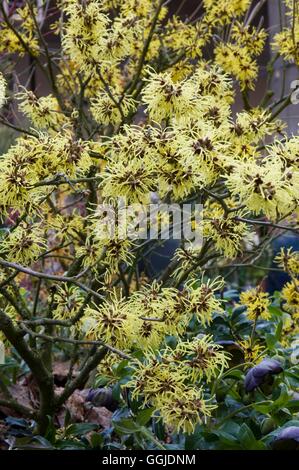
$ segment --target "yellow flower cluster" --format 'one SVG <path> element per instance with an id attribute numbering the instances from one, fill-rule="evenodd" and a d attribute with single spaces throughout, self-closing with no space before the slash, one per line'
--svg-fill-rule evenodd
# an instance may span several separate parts
<path id="1" fill-rule="evenodd" d="M 292 279 L 292 281 L 288 282 L 283 288 L 281 293 L 281 297 L 284 302 L 284 309 L 293 314 L 293 318 L 297 320 L 298 322 L 299 318 L 299 280 L 297 279 Z"/>
<path id="2" fill-rule="evenodd" d="M 284 310 L 290 314 L 291 316 L 287 322 L 287 331 L 290 327 L 290 334 L 291 332 L 293 337 L 297 332 L 299 325 L 298 326 L 299 314 L 299 252 L 295 251 L 291 248 L 281 248 L 280 253 L 275 257 L 275 261 L 279 267 L 280 267 L 290 276 L 291 280 L 284 285 L 280 294 Z"/>
<path id="3" fill-rule="evenodd" d="M 232 85 L 228 77 L 217 67 L 209 66 L 203 62 L 194 71 L 191 77 L 178 81 L 173 80 L 169 72 L 158 73 L 153 70 L 148 69 L 148 77 L 146 81 L 147 84 L 142 94 L 144 103 L 146 104 L 149 116 L 153 121 L 161 122 L 162 120 L 171 118 L 177 124 L 188 121 L 189 124 L 194 119 L 202 119 L 209 109 L 218 104 L 224 112 L 223 120 L 228 116 L 229 112 L 228 104 L 231 102 L 233 94 L 232 89 Z M 218 119 L 222 116 L 219 111 Z"/>
<path id="4" fill-rule="evenodd" d="M 170 16 L 163 28 L 161 24 L 167 13 L 167 8 L 163 6 L 158 10 L 158 1 L 149 1 L 103 2 L 99 3 L 94 0 L 85 5 L 79 5 L 75 0 L 61 2 L 67 18 L 62 28 L 62 38 L 63 48 L 70 58 L 72 69 L 70 79 L 78 85 L 77 72 L 83 74 L 87 78 L 86 94 L 95 97 L 93 112 L 97 122 L 106 124 L 110 117 L 112 125 L 120 122 L 120 114 L 127 115 L 128 109 L 135 106 L 129 95 L 123 95 L 123 91 L 130 87 L 138 67 L 138 61 L 143 52 L 144 41 L 151 34 L 151 40 L 148 46 L 146 58 L 152 60 L 163 54 L 167 57 L 174 57 L 183 53 L 185 58 L 179 61 L 173 60 L 173 66 L 159 79 L 164 90 L 162 114 L 179 104 L 192 112 L 192 88 L 188 82 L 177 86 L 173 83 L 190 75 L 193 68 L 192 60 L 202 57 L 203 49 L 210 41 L 216 28 L 229 23 L 245 13 L 250 3 L 250 0 L 236 0 L 232 2 L 204 2 L 205 13 L 199 22 L 187 23 L 175 16 Z M 216 62 L 230 74 L 235 75 L 240 81 L 242 87 L 252 87 L 258 71 L 254 57 L 260 53 L 264 44 L 266 33 L 253 27 L 243 26 L 241 22 L 235 22 L 231 32 L 233 42 L 221 43 L 215 50 Z M 62 64 L 63 75 L 60 75 L 60 82 L 64 90 L 71 85 L 66 78 L 71 72 Z M 153 100 L 159 83 L 154 83 L 150 80 L 145 96 Z M 151 20 L 158 11 L 157 31 L 151 32 Z M 152 113 L 160 117 L 159 108 L 153 104 Z M 157 99 L 162 99 L 161 92 Z"/>
<path id="5" fill-rule="evenodd" d="M 91 104 L 91 111 L 96 122 L 102 125 L 110 125 L 108 124 L 116 125 L 120 124 L 124 118 L 128 116 L 130 112 L 134 113 L 135 109 L 135 103 L 133 99 L 125 97 L 118 106 L 117 103 L 120 99 L 120 96 L 113 95 L 113 99 L 106 93 L 100 92 L 92 99 Z"/>
<path id="6" fill-rule="evenodd" d="M 220 300 L 215 296 L 215 292 L 220 290 L 224 287 L 224 282 L 222 278 L 216 278 L 212 281 L 208 280 L 206 283 L 200 282 L 195 278 L 190 277 L 185 284 L 185 288 L 187 295 L 186 309 L 190 314 L 194 314 L 204 326 L 209 325 L 212 320 L 212 315 L 215 311 L 219 313 L 223 312 L 221 300 Z"/>
<path id="7" fill-rule="evenodd" d="M 133 250 L 135 245 L 133 240 L 129 239 L 121 233 L 121 227 L 119 234 L 117 224 L 106 222 L 108 212 L 116 208 L 112 205 L 107 205 L 107 214 L 105 212 L 96 210 L 90 218 L 91 222 L 86 240 L 84 245 L 78 248 L 77 255 L 83 257 L 83 266 L 92 270 L 96 276 L 99 271 L 105 274 L 105 279 L 108 283 L 116 273 L 119 273 L 122 265 L 131 266 L 134 260 L 134 255 Z"/>
<path id="8" fill-rule="evenodd" d="M 96 91 L 98 107 L 95 115 L 98 121 L 104 122 L 107 117 L 107 112 L 115 118 L 118 106 L 111 99 L 111 95 L 107 88 L 112 87 L 112 94 L 118 94 L 123 90 L 125 81 L 132 76 L 137 66 L 137 59 L 142 52 L 145 37 L 149 34 L 152 18 L 158 6 L 158 1 L 147 1 L 105 2 L 98 2 L 94 0 L 85 5 L 79 5 L 75 0 L 61 3 L 68 19 L 63 26 L 62 41 L 64 51 L 70 56 L 74 69 L 88 77 L 88 93 L 92 94 Z M 148 55 L 152 58 L 157 55 L 160 47 L 160 41 L 155 33 L 148 50 Z M 158 24 L 162 21 L 168 11 L 161 6 L 158 15 Z M 133 102 L 128 102 L 127 104 L 130 108 Z M 122 103 L 125 111 L 126 104 Z"/>
<path id="9" fill-rule="evenodd" d="M 263 319 L 268 320 L 271 316 L 270 312 L 268 308 L 271 304 L 268 293 L 264 292 L 259 288 L 255 288 L 242 292 L 240 295 L 240 304 L 246 306 L 247 310 L 247 314 L 249 319 L 255 321 L 259 319 Z"/>
<path id="10" fill-rule="evenodd" d="M 207 11 L 207 14 L 216 21 L 217 19 L 220 24 L 225 24 L 229 23 L 232 18 L 237 17 L 245 13 L 250 5 L 250 0 L 233 0 L 229 2 L 222 0 L 216 3 L 212 0 L 204 0 L 204 6 Z"/>
<path id="11" fill-rule="evenodd" d="M 156 122 L 144 127 L 124 126 L 123 132 L 115 135 L 107 144 L 106 157 L 108 161 L 101 185 L 105 197 L 123 196 L 127 198 L 127 202 L 148 202 L 149 191 L 158 191 L 162 198 L 171 191 L 175 199 L 180 200 L 198 187 L 216 180 L 225 166 L 228 157 L 233 150 L 224 140 L 224 133 L 231 134 L 229 118 L 230 114 L 229 104 L 232 99 L 231 82 L 217 69 L 202 66 L 189 80 L 174 82 L 168 73 L 159 74 L 151 71 L 143 93 L 143 99 L 148 107 L 149 117 L 160 122 L 168 119 L 172 126 L 166 127 L 162 124 L 158 126 Z"/>
<path id="12" fill-rule="evenodd" d="M 117 0 L 78 2 L 74 0 L 63 0 L 58 3 L 65 13 L 56 30 L 62 37 L 63 55 L 56 63 L 59 74 L 57 78 L 58 89 L 48 96 L 38 97 L 26 90 L 18 94 L 19 108 L 31 121 L 36 137 L 19 138 L 0 161 L 1 208 L 6 215 L 11 209 L 22 212 L 24 207 L 29 214 L 35 213 L 46 231 L 61 243 L 74 241 L 71 255 L 83 257 L 83 266 L 91 270 L 94 276 L 109 283 L 122 267 L 132 267 L 137 245 L 130 240 L 119 237 L 111 241 L 103 231 L 105 226 L 96 209 L 98 202 L 114 200 L 122 195 L 128 203 L 150 203 L 151 192 L 155 192 L 160 200 L 181 201 L 198 193 L 206 206 L 205 218 L 200 227 L 206 239 L 218 254 L 230 260 L 241 254 L 251 235 L 247 224 L 237 219 L 251 214 L 265 216 L 275 221 L 292 212 L 298 202 L 298 137 L 267 145 L 277 135 L 282 135 L 283 124 L 273 119 L 270 112 L 259 108 L 252 108 L 233 115 L 231 107 L 234 101 L 233 83 L 229 75 L 237 75 L 245 88 L 245 75 L 250 82 L 250 67 L 256 68 L 255 57 L 261 53 L 266 37 L 265 31 L 241 20 L 249 5 L 249 0 L 220 1 L 216 3 L 209 0 L 204 1 L 205 14 L 199 21 L 184 22 L 176 16 L 168 15 L 167 9 L 157 1 L 130 0 L 123 2 Z M 186 311 L 195 313 L 202 323 L 210 323 L 212 310 L 221 310 L 218 299 L 208 289 L 192 289 L 188 283 L 186 289 L 190 298 L 184 300 Z M 199 249 L 183 247 L 175 252 L 178 265 L 172 276 L 178 279 L 195 266 L 202 254 Z M 53 212 L 53 202 L 61 206 L 78 195 L 84 201 L 82 214 Z M 34 49 L 32 12 L 26 7 L 17 12 L 14 20 L 23 19 L 17 31 L 32 30 L 30 47 Z M 210 209 L 207 193 L 220 187 L 224 188 L 226 211 L 220 203 Z M 202 59 L 203 47 L 215 40 L 216 65 Z M 231 23 L 228 42 L 219 36 L 219 29 Z M 220 59 L 227 60 L 227 51 L 239 71 L 233 71 L 231 64 L 224 65 Z M 86 181 L 90 175 L 94 181 L 85 186 L 71 181 L 78 177 Z M 43 180 L 58 181 L 59 185 L 49 185 Z M 84 205 L 88 197 L 88 218 Z M 240 70 L 238 57 L 245 66 Z"/>
<path id="13" fill-rule="evenodd" d="M 299 325 L 298 316 L 294 317 L 288 314 L 286 314 L 283 319 L 283 323 L 281 335 L 281 342 L 284 347 L 287 347 L 291 346 L 295 338 L 295 342 L 299 332 Z"/>
<path id="14" fill-rule="evenodd" d="M 188 280 L 185 289 L 181 292 L 173 288 L 162 288 L 156 281 L 132 293 L 128 300 L 118 296 L 116 291 L 111 292 L 108 300 L 103 302 L 100 306 L 86 309 L 84 316 L 90 320 L 91 327 L 86 336 L 106 342 L 121 348 L 129 348 L 136 347 L 140 349 L 157 348 L 161 343 L 166 335 L 182 335 L 194 314 L 202 325 L 210 324 L 213 311 L 222 312 L 221 303 L 213 293 L 223 285 L 220 280 L 200 284 L 196 287 L 195 281 Z"/>
<path id="15" fill-rule="evenodd" d="M 278 266 L 283 268 L 283 270 L 293 277 L 298 277 L 299 275 L 299 252 L 295 251 L 293 251 L 293 248 L 281 248 L 280 253 L 275 257 L 275 261 L 278 265 Z"/>
<path id="16" fill-rule="evenodd" d="M 269 158 L 260 162 L 251 159 L 246 162 L 236 163 L 234 169 L 227 178 L 227 186 L 235 197 L 239 197 L 240 202 L 245 204 L 248 209 L 256 214 L 264 213 L 269 219 L 274 220 L 295 210 L 299 193 L 299 172 L 284 167 L 279 159 Z"/>
<path id="17" fill-rule="evenodd" d="M 244 356 L 244 362 L 250 362 L 256 364 L 260 362 L 262 360 L 265 353 L 265 349 L 262 345 L 257 343 L 253 344 L 252 343 L 251 339 L 246 339 L 238 342 L 243 352 Z"/>
<path id="18" fill-rule="evenodd" d="M 36 26 L 31 14 L 29 6 L 25 4 L 22 8 L 17 8 L 13 15 L 9 20 L 12 21 L 13 29 L 4 21 L 1 22 L 0 29 L 1 40 L 0 47 L 0 53 L 17 53 L 23 56 L 27 48 L 33 56 L 37 56 L 39 52 L 39 44 L 37 36 Z M 35 16 L 37 12 L 35 7 L 34 8 Z"/>
<path id="19" fill-rule="evenodd" d="M 203 223 L 203 236 L 208 240 L 213 241 L 215 247 L 226 259 L 232 259 L 241 254 L 246 243 L 249 244 L 252 238 L 250 231 L 247 225 L 243 222 L 239 221 L 236 217 L 240 217 L 244 215 L 244 212 L 240 211 L 226 214 L 221 206 L 214 204 L 211 208 L 207 207 L 204 212 Z"/>
<path id="20" fill-rule="evenodd" d="M 234 42 L 220 43 L 215 50 L 215 62 L 219 65 L 227 72 L 235 76 L 239 82 L 242 90 L 250 89 L 254 89 L 254 83 L 258 75 L 258 66 L 255 57 L 261 53 L 267 36 L 264 30 L 257 31 L 255 27 L 244 26 L 240 23 L 236 23 L 232 28 L 231 37 Z"/>
<path id="21" fill-rule="evenodd" d="M 207 418 L 211 417 L 212 413 L 217 407 L 215 404 L 211 404 L 208 399 L 204 399 L 202 389 L 198 388 L 184 388 L 183 391 L 179 390 L 174 396 L 170 396 L 164 399 L 158 398 L 156 402 L 157 409 L 159 410 L 164 423 L 177 432 L 183 432 L 187 434 L 193 433 L 197 424 L 206 423 Z"/>
<path id="22" fill-rule="evenodd" d="M 190 23 L 188 24 L 177 17 L 173 16 L 167 22 L 166 27 L 165 44 L 173 51 L 179 54 L 183 51 L 187 58 L 195 59 L 196 58 L 201 58 L 203 53 L 203 48 L 208 42 L 211 37 L 212 32 L 211 23 L 204 21 L 194 24 Z M 192 66 L 187 62 L 180 61 L 177 67 L 175 76 L 180 79 L 184 78 L 183 75 L 187 76 L 192 70 Z M 172 76 L 175 74 L 171 71 Z"/>
<path id="23" fill-rule="evenodd" d="M 86 173 L 92 165 L 92 159 L 89 153 L 89 144 L 79 140 L 75 140 L 70 133 L 61 134 L 57 132 L 54 137 L 44 134 L 37 137 L 26 137 L 18 139 L 16 144 L 10 148 L 8 152 L 1 158 L 0 165 L 0 183 L 1 203 L 7 211 L 10 208 L 23 210 L 24 205 L 28 205 L 28 210 L 34 207 L 37 211 L 41 198 L 49 194 L 49 186 L 38 186 L 43 179 L 50 179 L 59 175 L 67 178 L 71 178 L 79 174 Z"/>
<path id="24" fill-rule="evenodd" d="M 174 365 L 182 370 L 184 375 L 193 383 L 197 382 L 204 378 L 209 382 L 218 374 L 221 369 L 228 367 L 227 359 L 228 359 L 227 355 L 220 346 L 214 343 L 211 336 L 199 336 L 190 341 L 179 341 L 174 349 L 167 348 L 163 357 L 163 362 Z"/>
<path id="25" fill-rule="evenodd" d="M 299 165 L 299 140 L 298 136 L 294 136 L 286 140 L 283 144 L 280 142 L 275 143 L 270 147 L 269 145 L 269 154 L 275 158 L 279 158 L 281 161 L 284 167 L 294 171 L 298 171 Z"/>
<path id="26" fill-rule="evenodd" d="M 97 376 L 101 381 L 104 378 L 108 385 L 109 384 L 114 384 L 118 382 L 119 378 L 117 374 L 117 369 L 119 365 L 120 361 L 120 357 L 116 354 L 110 352 L 106 354 L 106 355 L 101 361 L 97 369 Z"/>
<path id="27" fill-rule="evenodd" d="M 40 98 L 37 98 L 33 92 L 25 90 L 24 92 L 18 94 L 17 97 L 20 101 L 19 106 L 20 111 L 24 113 L 31 121 L 35 128 L 40 129 L 46 129 L 59 131 L 63 125 L 69 124 L 69 121 L 59 108 L 56 98 L 52 95 L 48 95 Z"/>
<path id="28" fill-rule="evenodd" d="M 211 337 L 206 336 L 196 338 L 189 342 L 179 341 L 174 349 L 168 347 L 160 352 L 158 358 L 151 349 L 145 355 L 144 363 L 138 360 L 132 363 L 134 370 L 132 378 L 125 386 L 132 389 L 132 397 L 137 398 L 142 398 L 145 404 L 153 404 L 166 425 L 173 427 L 178 431 L 189 433 L 193 432 L 196 425 L 205 421 L 206 417 L 210 416 L 212 411 L 216 406 L 208 403 L 203 396 L 203 390 L 198 384 L 204 377 L 209 381 L 222 370 L 228 366 L 226 353 L 222 351 L 220 346 L 214 343 Z"/>
<path id="29" fill-rule="evenodd" d="M 80 240 L 80 236 L 84 228 L 84 219 L 82 215 L 78 214 L 78 210 L 74 209 L 68 214 L 64 214 L 62 215 L 58 213 L 54 214 L 50 211 L 47 211 L 47 217 L 46 224 L 48 231 L 49 235 L 58 242 L 62 244 L 65 243 L 69 243 L 76 240 Z"/>
<path id="30" fill-rule="evenodd" d="M 78 287 L 74 286 L 69 286 L 65 284 L 57 287 L 57 291 L 54 295 L 54 302 L 55 308 L 53 312 L 53 318 L 61 320 L 73 320 L 79 312 L 81 307 L 83 303 L 84 297 L 82 291 Z"/>
<path id="31" fill-rule="evenodd" d="M 29 265 L 38 258 L 45 249 L 46 245 L 46 242 L 42 228 L 38 223 L 32 224 L 21 222 L 14 230 L 10 232 L 1 240 L 0 252 L 1 256 L 5 255 L 8 261 L 20 263 L 26 266 Z"/>
<path id="32" fill-rule="evenodd" d="M 278 51 L 282 56 L 286 60 L 290 62 L 295 62 L 295 64 L 299 65 L 299 8 L 297 0 L 285 0 L 286 9 L 287 9 L 288 20 L 289 26 L 284 28 L 281 32 L 277 33 L 274 37 L 273 44 L 274 49 Z"/>
<path id="33" fill-rule="evenodd" d="M 98 56 L 101 52 L 102 43 L 101 39 L 104 35 L 109 21 L 107 16 L 103 14 L 98 6 L 96 1 L 88 2 L 88 5 L 80 5 L 78 2 L 72 1 L 65 6 L 64 10 L 69 19 L 66 26 L 66 31 L 63 37 L 63 45 L 64 49 L 77 64 L 84 67 L 91 64 L 97 60 Z"/>
<path id="34" fill-rule="evenodd" d="M 143 100 L 146 105 L 147 103 L 147 110 L 151 119 L 155 121 L 160 122 L 164 119 L 174 118 L 178 119 L 185 118 L 186 115 L 191 118 L 195 118 L 198 116 L 200 103 L 196 94 L 196 87 L 195 78 L 183 80 L 179 82 L 174 82 L 171 77 L 170 73 L 166 72 L 162 74 L 158 74 L 154 71 L 149 71 L 149 77 L 147 80 L 147 85 L 143 92 Z"/>

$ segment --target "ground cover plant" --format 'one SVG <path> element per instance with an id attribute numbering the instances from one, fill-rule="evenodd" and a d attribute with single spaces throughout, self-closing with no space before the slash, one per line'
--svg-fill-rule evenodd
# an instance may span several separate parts
<path id="1" fill-rule="evenodd" d="M 271 86 L 277 60 L 299 65 L 299 8 L 297 0 L 279 2 L 286 11 L 286 20 L 277 34 L 270 38 L 261 13 L 265 0 L 204 1 L 185 19 L 179 14 L 184 2 L 153 0 L 78 0 L 6 2 L 0 0 L 0 122 L 1 126 L 0 187 L 0 439 L 1 448 L 116 449 L 252 449 L 297 448 L 299 443 L 298 388 L 299 254 L 295 247 L 282 246 L 271 265 L 271 246 L 283 234 L 298 235 L 299 161 L 299 137 L 290 134 L 280 115 L 287 106 L 293 106 L 294 88 L 276 100 Z M 254 92 L 259 82 L 260 58 L 267 42 L 274 52 L 267 66 L 267 87 L 260 101 L 253 105 Z M 190 215 L 189 230 L 168 245 L 161 235 L 178 233 L 175 215 L 164 211 L 167 205 Z M 286 276 L 281 291 L 269 291 L 269 274 Z M 30 66 L 24 83 L 22 66 L 26 59 Z M 237 96 L 242 98 L 242 109 L 235 111 Z"/>

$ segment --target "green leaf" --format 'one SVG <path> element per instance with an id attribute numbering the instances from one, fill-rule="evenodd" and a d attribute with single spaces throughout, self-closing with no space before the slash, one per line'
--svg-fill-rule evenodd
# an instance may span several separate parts
<path id="1" fill-rule="evenodd" d="M 156 408 L 152 407 L 140 411 L 136 416 L 136 422 L 142 426 L 146 425 L 150 420 L 155 409 Z"/>
<path id="2" fill-rule="evenodd" d="M 92 448 L 102 448 L 102 447 L 104 443 L 104 438 L 102 434 L 98 433 L 93 433 L 90 439 L 90 441 Z"/>
<path id="3" fill-rule="evenodd" d="M 153 422 L 153 431 L 154 433 L 157 437 L 161 441 L 165 439 L 166 435 L 165 427 L 162 421 L 163 420 L 158 420 L 154 419 Z"/>
<path id="4" fill-rule="evenodd" d="M 281 321 L 279 321 L 279 322 L 276 329 L 275 336 L 275 337 L 278 342 L 281 338 L 281 335 L 283 326 L 283 322 Z"/>
<path id="5" fill-rule="evenodd" d="M 218 436 L 221 446 L 222 449 L 236 450 L 240 450 L 241 448 L 240 443 L 238 438 L 228 432 L 227 432 L 223 430 L 217 430 L 212 433 Z"/>
<path id="6" fill-rule="evenodd" d="M 86 449 L 89 447 L 88 445 L 81 442 L 82 441 L 74 440 L 70 440 L 64 439 L 57 444 L 57 448 L 61 449 L 62 450 L 81 450 Z"/>
<path id="7" fill-rule="evenodd" d="M 200 449 L 200 442 L 202 441 L 203 437 L 201 433 L 193 433 L 195 434 L 187 435 L 186 434 L 185 443 L 185 450 L 196 450 Z"/>
<path id="8" fill-rule="evenodd" d="M 234 436 L 237 437 L 240 429 L 240 425 L 236 423 L 236 422 L 232 420 L 228 420 L 222 425 L 221 430 Z"/>
<path id="9" fill-rule="evenodd" d="M 272 417 L 268 417 L 264 419 L 261 424 L 261 431 L 263 435 L 266 435 L 273 431 L 276 427 L 276 422 L 274 418 Z"/>
<path id="10" fill-rule="evenodd" d="M 283 384 L 281 388 L 281 391 L 279 397 L 274 401 L 273 408 L 276 409 L 280 409 L 282 408 L 290 401 L 290 397 L 288 393 L 288 390 L 285 384 Z"/>
<path id="11" fill-rule="evenodd" d="M 126 359 L 125 359 L 115 366 L 113 368 L 114 373 L 119 377 L 121 377 L 125 374 L 127 373 L 126 368 L 128 364 L 128 360 Z"/>
<path id="12" fill-rule="evenodd" d="M 285 375 L 287 376 L 289 381 L 292 388 L 299 388 L 299 367 L 293 370 L 295 370 L 295 372 L 287 371 L 285 371 Z"/>
<path id="13" fill-rule="evenodd" d="M 65 430 L 70 424 L 71 420 L 71 415 L 69 410 L 67 407 L 64 420 L 64 426 Z"/>
<path id="14" fill-rule="evenodd" d="M 281 317 L 283 314 L 283 313 L 280 308 L 277 307 L 272 305 L 273 306 L 269 306 L 268 309 L 270 313 L 277 317 Z"/>
<path id="15" fill-rule="evenodd" d="M 273 350 L 277 342 L 277 336 L 269 333 L 268 332 L 265 336 L 267 346 L 269 350 Z"/>
<path id="16" fill-rule="evenodd" d="M 288 410 L 289 410 L 293 413 L 298 413 L 299 411 L 299 400 L 290 400 L 286 406 L 287 406 Z"/>
<path id="17" fill-rule="evenodd" d="M 48 440 L 41 436 L 37 436 L 33 437 L 25 437 L 17 438 L 15 442 L 14 449 L 21 450 L 32 450 L 36 449 L 45 450 L 53 450 L 54 448 L 50 442 Z"/>
<path id="18" fill-rule="evenodd" d="M 235 370 L 227 371 L 226 374 L 225 379 L 230 378 L 234 378 L 239 380 L 242 379 L 244 374 L 242 370 L 238 369 L 233 369 Z"/>
<path id="19" fill-rule="evenodd" d="M 257 441 L 252 431 L 247 424 L 243 423 L 239 431 L 239 438 L 243 449 L 248 450 L 260 450 L 265 448 L 265 444 L 260 441 Z"/>
<path id="20" fill-rule="evenodd" d="M 117 383 L 113 386 L 112 393 L 112 398 L 116 401 L 120 401 L 121 395 L 122 390 L 120 385 L 121 384 Z"/>
<path id="21" fill-rule="evenodd" d="M 239 298 L 239 294 L 237 290 L 235 289 L 229 289 L 231 290 L 226 290 L 223 295 L 223 298 L 227 300 L 236 299 L 237 299 Z"/>
<path id="22" fill-rule="evenodd" d="M 234 322 L 238 321 L 240 316 L 246 311 L 246 307 L 244 306 L 239 306 L 235 308 L 234 308 L 232 312 L 231 318 L 232 322 Z"/>
<path id="23" fill-rule="evenodd" d="M 257 411 L 264 414 L 267 414 L 271 412 L 273 405 L 273 401 L 270 402 L 272 403 L 266 404 L 259 404 L 258 402 L 253 405 L 253 408 Z"/>
<path id="24" fill-rule="evenodd" d="M 98 428 L 98 426 L 97 424 L 89 423 L 77 423 L 69 426 L 66 431 L 66 436 L 81 436 Z"/>
<path id="25" fill-rule="evenodd" d="M 101 388 L 105 387 L 108 383 L 109 382 L 109 378 L 104 376 L 101 376 L 97 377 L 94 384 L 94 388 Z"/>
<path id="26" fill-rule="evenodd" d="M 115 430 L 120 434 L 133 434 L 141 431 L 143 427 L 136 423 L 130 418 L 124 418 L 116 422 L 113 421 L 113 425 Z"/>
<path id="27" fill-rule="evenodd" d="M 53 419 L 51 416 L 47 415 L 48 422 L 48 426 L 45 434 L 45 438 L 49 441 L 54 444 L 55 443 L 56 435 L 56 429 L 54 425 Z"/>

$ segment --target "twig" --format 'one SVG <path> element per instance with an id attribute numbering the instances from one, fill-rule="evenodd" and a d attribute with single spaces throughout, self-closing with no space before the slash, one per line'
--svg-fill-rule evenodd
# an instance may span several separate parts
<path id="1" fill-rule="evenodd" d="M 72 283 L 83 290 L 91 294 L 102 301 L 104 297 L 100 294 L 87 286 L 76 280 L 81 277 L 85 274 L 86 270 L 74 276 L 62 276 L 43 273 L 35 271 L 29 268 L 24 267 L 16 263 L 8 262 L 0 258 L 0 265 L 12 268 L 29 275 L 35 277 L 42 279 L 47 279 L 59 282 L 67 282 Z"/>
<path id="2" fill-rule="evenodd" d="M 164 3 L 164 0 L 160 0 L 156 10 L 156 12 L 153 18 L 152 24 L 147 38 L 140 58 L 138 64 L 134 79 L 132 83 L 131 84 L 129 83 L 125 89 L 121 99 L 120 98 L 120 103 L 124 98 L 125 94 L 132 94 L 139 80 L 141 73 L 146 57 L 154 32 L 158 19 L 161 9 Z"/>
<path id="3" fill-rule="evenodd" d="M 258 220 L 242 218 L 243 217 L 235 217 L 235 220 L 249 224 L 256 225 L 267 226 L 276 228 L 281 229 L 287 231 L 292 231 L 296 233 L 299 233 L 299 227 L 295 227 L 282 225 L 270 222 Z"/>
<path id="4" fill-rule="evenodd" d="M 37 414 L 34 410 L 21 404 L 14 399 L 4 399 L 0 398 L 0 406 L 6 407 L 12 409 L 20 414 L 29 418 L 32 419 L 36 418 L 36 414 Z"/>
<path id="5" fill-rule="evenodd" d="M 5 126 L 11 128 L 16 131 L 22 133 L 35 137 L 37 137 L 37 134 L 26 129 L 19 127 L 14 124 L 13 124 L 8 121 L 2 116 L 0 116 L 0 123 Z"/>
<path id="6" fill-rule="evenodd" d="M 70 338 L 66 338 L 58 336 L 52 336 L 40 333 L 36 333 L 25 325 L 25 322 L 20 322 L 20 326 L 25 332 L 31 336 L 45 340 L 45 341 L 54 343 L 59 342 L 71 344 L 76 345 L 84 345 L 101 346 L 106 348 L 110 351 L 116 354 L 125 359 L 131 359 L 130 356 L 119 350 L 105 343 L 104 341 L 98 340 L 93 341 L 72 339 Z"/>
<path id="7" fill-rule="evenodd" d="M 61 110 L 65 109 L 64 108 L 64 105 L 60 95 L 57 88 L 54 71 L 53 72 L 52 62 L 49 51 L 48 46 L 43 36 L 38 23 L 35 16 L 34 11 L 34 10 L 30 1 L 26 0 L 26 4 L 27 4 L 29 9 L 37 32 L 41 42 L 43 44 L 47 61 L 49 72 L 50 81 L 51 83 L 53 92 L 60 106 Z"/>
<path id="8" fill-rule="evenodd" d="M 93 181 L 101 181 L 102 177 L 100 176 L 89 177 L 85 177 L 74 179 L 69 179 L 65 178 L 61 177 L 57 177 L 50 180 L 44 180 L 36 183 L 31 187 L 33 188 L 45 186 L 57 186 L 65 184 L 70 184 L 70 185 L 74 184 L 87 183 Z"/>
<path id="9" fill-rule="evenodd" d="M 105 356 L 107 352 L 107 348 L 103 347 L 98 351 L 93 354 L 88 360 L 78 375 L 71 382 L 67 383 L 65 387 L 63 392 L 55 399 L 55 403 L 54 405 L 56 409 L 65 403 L 65 402 L 72 394 L 77 388 L 83 387 L 90 374 L 99 364 Z"/>

